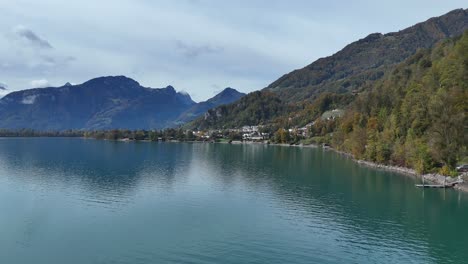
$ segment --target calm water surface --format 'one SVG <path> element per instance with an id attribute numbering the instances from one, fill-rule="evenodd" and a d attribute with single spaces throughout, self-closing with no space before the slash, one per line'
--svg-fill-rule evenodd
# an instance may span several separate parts
<path id="1" fill-rule="evenodd" d="M 414 187 L 415 179 L 395 174 L 361 167 L 335 153 L 318 149 L 249 145 L 162 143 L 127 143 L 77 139 L 24 138 L 20 139 L 0 139 L 0 263 L 286 263 L 468 263 L 468 195 L 451 190 L 421 190 Z"/>

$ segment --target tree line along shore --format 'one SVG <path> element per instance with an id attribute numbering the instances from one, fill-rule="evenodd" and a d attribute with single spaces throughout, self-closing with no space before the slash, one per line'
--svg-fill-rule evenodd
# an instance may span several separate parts
<path id="1" fill-rule="evenodd" d="M 390 164 L 385 162 L 371 161 L 354 156 L 353 153 L 340 150 L 333 145 L 333 140 L 329 135 L 321 136 L 316 132 L 317 127 L 311 126 L 307 132 L 299 129 L 287 129 L 264 126 L 256 126 L 237 129 L 214 130 L 198 131 L 185 130 L 181 128 L 177 129 L 151 130 L 131 130 L 121 129 L 89 131 L 77 130 L 53 131 L 38 131 L 29 129 L 13 130 L 0 129 L 0 137 L 67 137 L 88 138 L 102 140 L 125 141 L 148 141 L 152 142 L 163 141 L 190 142 L 229 143 L 256 143 L 287 146 L 310 146 L 315 147 L 322 146 L 336 151 L 354 159 L 360 163 L 369 166 L 383 168 L 414 175 L 429 174 L 437 174 L 454 177 L 460 175 L 455 168 L 449 169 L 440 164 L 433 167 L 432 169 L 424 171 L 418 171 L 412 168 L 395 164 Z"/>

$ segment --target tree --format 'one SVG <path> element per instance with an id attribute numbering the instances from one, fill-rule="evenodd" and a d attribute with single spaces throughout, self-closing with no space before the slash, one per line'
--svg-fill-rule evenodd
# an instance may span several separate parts
<path id="1" fill-rule="evenodd" d="M 288 131 L 282 128 L 280 128 L 275 134 L 275 141 L 279 143 L 288 143 L 290 139 L 290 136 Z"/>
<path id="2" fill-rule="evenodd" d="M 189 141 L 194 141 L 196 138 L 193 132 L 193 131 L 190 130 L 186 132 L 186 139 Z"/>
<path id="3" fill-rule="evenodd" d="M 464 93 L 458 90 L 448 92 L 444 89 L 440 89 L 430 102 L 430 113 L 432 121 L 432 125 L 430 129 L 430 137 L 433 148 L 434 156 L 436 156 L 448 166 L 452 169 L 456 164 L 457 158 L 460 150 L 463 145 L 464 133 L 464 118 L 463 105 L 460 104 L 460 99 L 466 96 L 466 92 Z"/>
<path id="4" fill-rule="evenodd" d="M 150 131 L 149 134 L 149 139 L 152 141 L 157 141 L 158 139 L 158 133 L 155 131 Z"/>

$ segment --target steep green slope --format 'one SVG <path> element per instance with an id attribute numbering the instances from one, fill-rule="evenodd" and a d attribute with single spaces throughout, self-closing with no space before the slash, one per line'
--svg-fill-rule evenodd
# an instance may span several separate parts
<path id="1" fill-rule="evenodd" d="M 287 108 L 284 102 L 280 100 L 278 96 L 273 93 L 267 92 L 256 91 L 245 96 L 234 103 L 227 105 L 223 105 L 219 107 L 209 110 L 204 116 L 185 126 L 188 128 L 195 129 L 218 128 L 231 128 L 238 127 L 239 124 L 246 125 L 252 125 L 261 124 L 271 121 L 285 113 Z"/>
<path id="2" fill-rule="evenodd" d="M 250 102 L 250 104 L 236 102 L 223 108 L 212 109 L 207 116 L 197 119 L 186 127 L 192 128 L 206 128 L 239 127 L 245 125 L 268 123 L 274 123 L 284 126 L 300 126 L 312 121 L 325 110 L 344 107 L 358 94 L 369 90 L 381 79 L 395 68 L 398 64 L 412 55 L 419 49 L 430 48 L 437 42 L 449 37 L 461 35 L 468 27 L 468 10 L 458 9 L 441 16 L 433 18 L 401 31 L 384 35 L 380 34 L 372 34 L 365 38 L 349 45 L 332 56 L 320 59 L 304 68 L 285 75 L 260 92 L 248 94 L 243 98 L 243 102 Z M 266 98 L 274 98 L 276 107 L 273 115 L 270 107 L 262 107 L 269 104 L 263 100 Z M 270 115 L 271 119 L 264 119 Z"/>
<path id="3" fill-rule="evenodd" d="M 421 172 L 427 171 L 438 164 L 445 165 L 445 172 L 454 166 L 457 160 L 467 155 L 466 151 L 468 130 L 467 115 L 468 109 L 468 30 L 460 37 L 444 41 L 431 50 L 421 50 L 403 63 L 399 65 L 370 91 L 362 94 L 353 103 L 345 116 L 339 122 L 333 137 L 333 145 L 342 150 L 352 153 L 355 157 L 377 162 L 393 164 L 415 168 Z"/>

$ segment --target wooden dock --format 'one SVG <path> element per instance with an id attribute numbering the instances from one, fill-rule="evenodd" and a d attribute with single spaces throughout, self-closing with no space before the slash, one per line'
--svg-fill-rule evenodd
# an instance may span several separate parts
<path id="1" fill-rule="evenodd" d="M 455 184 L 444 185 L 432 184 L 416 184 L 416 187 L 421 188 L 453 188 Z"/>
<path id="2" fill-rule="evenodd" d="M 460 180 L 446 184 L 416 184 L 415 186 L 419 188 L 452 188 L 456 185 L 460 183 L 464 183 L 463 182 L 460 178 Z"/>

